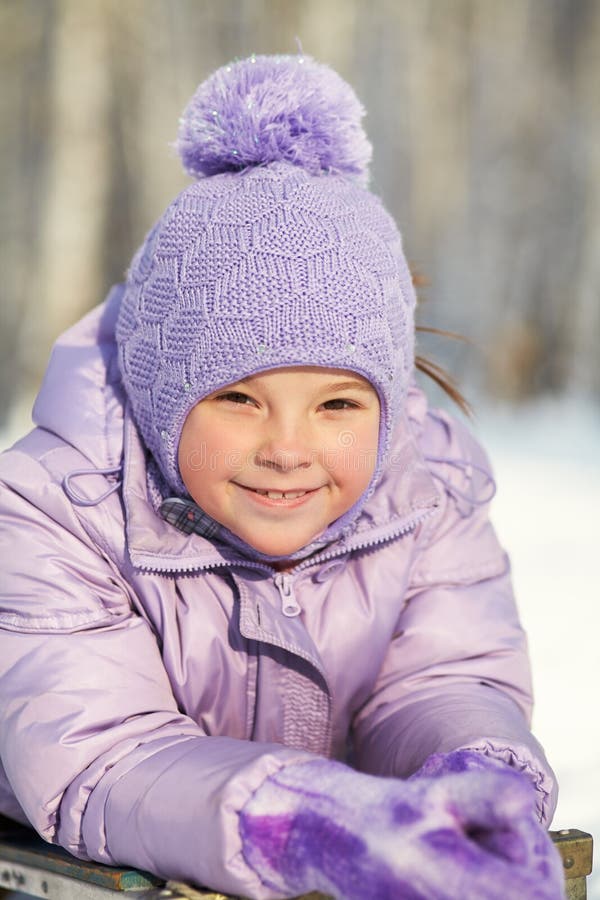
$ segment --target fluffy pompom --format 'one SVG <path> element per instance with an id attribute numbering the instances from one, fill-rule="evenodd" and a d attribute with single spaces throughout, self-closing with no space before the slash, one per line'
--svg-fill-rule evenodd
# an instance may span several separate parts
<path id="1" fill-rule="evenodd" d="M 187 171 L 196 178 L 281 161 L 300 166 L 312 174 L 337 173 L 353 176 L 365 185 L 372 148 L 360 123 L 365 111 L 350 86 L 332 69 L 305 56 L 255 56 L 222 67 L 200 85 L 181 118 L 176 147 Z"/>

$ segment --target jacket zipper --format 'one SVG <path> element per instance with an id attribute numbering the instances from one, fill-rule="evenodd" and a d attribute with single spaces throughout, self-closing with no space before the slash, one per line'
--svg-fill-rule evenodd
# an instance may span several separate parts
<path id="1" fill-rule="evenodd" d="M 279 591 L 281 603 L 281 610 L 284 616 L 292 618 L 300 614 L 302 610 L 295 596 L 293 585 L 293 576 L 288 573 L 276 573 L 273 580 Z M 398 531 L 383 537 L 364 542 L 345 549 L 343 552 L 350 550 L 360 549 L 382 543 L 395 537 L 399 537 L 411 532 L 421 522 L 434 512 L 436 507 L 432 507 L 402 526 Z M 339 550 L 325 554 L 321 554 L 304 563 L 297 565 L 296 570 L 307 567 L 317 562 L 322 562 L 341 554 Z"/>
<path id="2" fill-rule="evenodd" d="M 286 573 L 277 573 L 274 577 L 274 582 L 278 589 L 280 594 L 281 606 L 282 613 L 287 617 L 294 617 L 300 614 L 301 608 L 296 599 L 293 588 L 292 579 L 290 575 Z"/>
<path id="3" fill-rule="evenodd" d="M 345 547 L 343 550 L 339 548 L 335 551 L 321 554 L 312 558 L 308 561 L 301 563 L 295 568 L 296 571 L 318 562 L 323 562 L 335 557 L 337 555 L 372 546 L 403 536 L 411 532 L 423 521 L 435 512 L 439 504 L 436 501 L 435 505 L 409 521 L 399 528 L 381 537 L 365 541 Z"/>
<path id="4" fill-rule="evenodd" d="M 404 535 L 412 531 L 423 521 L 435 512 L 438 505 L 437 501 L 433 506 L 404 524 L 399 528 L 388 533 L 384 536 L 337 548 L 329 552 L 320 554 L 300 563 L 293 568 L 295 572 L 321 562 L 327 561 L 339 555 L 355 550 L 373 546 Z M 271 574 L 273 568 L 263 563 L 255 563 L 241 559 L 230 562 L 221 561 L 208 563 L 204 565 L 174 568 L 168 565 L 145 565 L 135 566 L 141 571 L 160 574 L 171 573 L 175 575 L 180 574 L 191 574 L 218 567 L 227 568 L 240 565 Z M 290 610 L 294 606 L 294 611 L 286 614 L 293 617 L 301 611 L 293 591 L 293 577 L 288 573 L 275 573 L 274 582 L 278 588 L 282 604 L 282 612 L 288 598 Z"/>
<path id="5" fill-rule="evenodd" d="M 236 565 L 241 565 L 264 572 L 271 573 L 272 569 L 264 564 L 254 563 L 240 559 L 233 562 L 227 562 L 223 561 L 215 562 L 210 562 L 204 565 L 195 564 L 188 567 L 180 565 L 176 568 L 170 564 L 135 564 L 135 568 L 140 571 L 150 574 L 158 574 L 160 575 L 171 574 L 175 576 L 184 575 L 189 575 L 217 568 L 230 568 Z"/>

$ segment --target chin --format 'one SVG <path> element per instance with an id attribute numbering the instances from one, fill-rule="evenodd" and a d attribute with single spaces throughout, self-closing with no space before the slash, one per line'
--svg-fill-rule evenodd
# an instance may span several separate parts
<path id="1" fill-rule="evenodd" d="M 251 542 L 251 546 L 259 552 L 268 556 L 276 557 L 284 559 L 290 556 L 302 548 L 305 544 L 281 547 L 277 547 L 262 545 L 257 545 Z"/>
<path id="2" fill-rule="evenodd" d="M 304 541 L 300 543 L 296 542 L 289 544 L 280 545 L 266 542 L 258 542 L 248 537 L 241 538 L 259 552 L 266 555 L 275 557 L 286 558 L 310 543 L 313 537 L 309 537 Z"/>

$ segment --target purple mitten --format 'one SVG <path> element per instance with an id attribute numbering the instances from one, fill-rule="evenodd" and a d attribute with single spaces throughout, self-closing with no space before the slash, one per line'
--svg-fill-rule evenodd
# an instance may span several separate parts
<path id="1" fill-rule="evenodd" d="M 532 818 L 532 788 L 524 778 L 507 767 L 491 770 L 450 772 L 440 777 L 421 777 L 408 781 L 363 775 L 337 762 L 319 760 L 286 767 L 263 783 L 240 813 L 240 829 L 245 859 L 269 887 L 283 897 L 315 890 L 348 900 L 449 900 L 560 900 L 565 896 L 561 859 L 547 836 Z"/>
<path id="2" fill-rule="evenodd" d="M 540 824 L 535 811 L 534 796 L 532 795 L 531 814 L 521 816 L 509 830 L 497 829 L 481 837 L 481 841 L 490 850 L 513 860 L 525 846 L 526 854 L 533 871 L 538 871 L 541 879 L 547 876 L 548 868 L 548 856 L 554 867 L 556 854 L 551 840 L 544 827 Z M 525 780 L 529 784 L 533 784 L 525 773 L 515 771 L 503 761 L 476 750 L 462 749 L 447 753 L 430 755 L 419 770 L 410 776 L 409 780 L 420 778 L 435 778 L 463 772 L 502 772 L 509 771 Z"/>

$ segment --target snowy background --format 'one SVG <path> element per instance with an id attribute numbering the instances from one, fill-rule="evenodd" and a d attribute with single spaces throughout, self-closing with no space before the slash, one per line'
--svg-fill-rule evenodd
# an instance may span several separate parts
<path id="1" fill-rule="evenodd" d="M 498 486 L 493 518 L 503 543 L 511 555 L 515 586 L 522 619 L 529 636 L 536 698 L 533 728 L 557 773 L 561 789 L 559 804 L 552 828 L 578 828 L 600 838 L 600 718 L 597 699 L 600 682 L 600 539 L 600 407 L 578 399 L 540 400 L 526 406 L 489 408 L 478 415 L 474 428 L 490 454 Z M 26 407 L 20 408 L 0 437 L 0 447 L 5 447 L 29 427 Z M 588 900 L 600 900 L 600 866 L 588 881 Z"/>
<path id="2" fill-rule="evenodd" d="M 578 828 L 600 839 L 600 719 L 597 700 L 600 683 L 600 525 L 600 408 L 577 400 L 539 401 L 527 407 L 490 410 L 481 416 L 476 429 L 491 456 L 498 485 L 494 521 L 501 538 L 512 559 L 515 587 L 523 623 L 529 635 L 536 700 L 533 728 L 556 771 L 560 786 L 560 798 L 552 829 Z M 597 864 L 588 884 L 588 899 L 600 900 L 600 868 Z"/>

